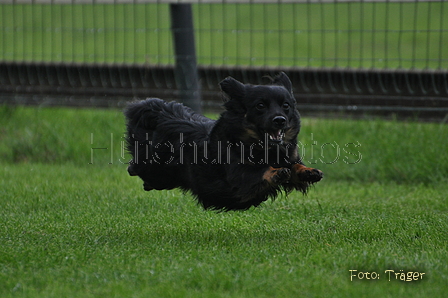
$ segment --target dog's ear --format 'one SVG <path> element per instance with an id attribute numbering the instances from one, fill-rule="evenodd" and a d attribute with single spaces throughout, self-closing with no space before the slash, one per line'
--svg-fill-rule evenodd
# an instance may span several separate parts
<path id="1" fill-rule="evenodd" d="M 237 99 L 241 100 L 245 95 L 246 89 L 244 84 L 238 81 L 231 77 L 228 77 L 219 83 L 222 91 L 226 93 L 230 98 L 231 99 Z"/>
<path id="2" fill-rule="evenodd" d="M 285 87 L 292 95 L 292 84 L 289 78 L 284 72 L 280 72 L 279 74 L 274 77 L 273 82 L 274 85 L 279 85 Z"/>
<path id="3" fill-rule="evenodd" d="M 238 81 L 231 77 L 228 77 L 219 83 L 222 91 L 227 95 L 228 99 L 224 105 L 227 110 L 232 111 L 239 114 L 245 114 L 246 110 L 243 103 L 243 99 L 245 96 L 246 90 L 246 86 L 242 83 Z"/>

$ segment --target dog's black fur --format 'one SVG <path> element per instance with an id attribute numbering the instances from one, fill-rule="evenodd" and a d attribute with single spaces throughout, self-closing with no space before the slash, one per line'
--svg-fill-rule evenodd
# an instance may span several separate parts
<path id="1" fill-rule="evenodd" d="M 286 74 L 281 73 L 268 85 L 255 85 L 243 84 L 229 76 L 220 83 L 221 88 L 229 99 L 224 105 L 226 109 L 216 121 L 197 114 L 181 104 L 153 98 L 129 104 L 125 112 L 127 120 L 127 148 L 134 158 L 129 163 L 128 171 L 130 175 L 140 177 L 144 182 L 144 190 L 178 188 L 191 191 L 205 209 L 226 210 L 245 210 L 253 206 L 257 206 L 270 197 L 274 198 L 282 190 L 289 192 L 295 188 L 304 193 L 311 184 L 320 180 L 324 176 L 320 170 L 305 167 L 298 154 L 297 137 L 300 130 L 300 118 L 292 92 L 292 85 Z"/>

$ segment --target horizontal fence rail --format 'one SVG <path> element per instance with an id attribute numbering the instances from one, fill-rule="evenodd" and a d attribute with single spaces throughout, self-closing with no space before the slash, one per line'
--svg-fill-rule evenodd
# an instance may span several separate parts
<path id="1" fill-rule="evenodd" d="M 434 120 L 444 119 L 448 113 L 448 73 L 444 71 L 410 70 L 372 70 L 291 68 L 283 69 L 292 80 L 294 92 L 300 109 L 304 115 L 314 115 L 325 112 L 343 112 L 359 115 L 366 113 L 381 115 L 395 114 L 400 116 Z M 0 102 L 4 103 L 82 106 L 123 106 L 125 101 L 138 98 L 157 97 L 173 101 L 178 97 L 179 89 L 175 79 L 175 66 L 165 66 L 106 65 L 6 63 L 2 62 L 0 68 Z M 218 83 L 227 76 L 231 76 L 243 82 L 255 84 L 268 83 L 266 76 L 274 76 L 280 69 L 272 68 L 199 66 L 198 71 L 200 80 L 204 108 L 218 109 L 223 99 Z"/>

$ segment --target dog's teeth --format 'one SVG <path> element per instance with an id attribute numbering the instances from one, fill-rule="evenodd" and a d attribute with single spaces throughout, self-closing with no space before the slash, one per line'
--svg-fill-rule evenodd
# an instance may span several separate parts
<path id="1" fill-rule="evenodd" d="M 276 134 L 276 138 L 277 140 L 281 140 L 282 136 L 282 133 L 280 129 Z"/>
<path id="2" fill-rule="evenodd" d="M 272 133 L 268 134 L 270 140 L 274 141 L 278 141 L 277 142 L 282 140 L 284 136 L 284 132 L 283 134 L 282 130 L 279 130 L 279 131 Z"/>

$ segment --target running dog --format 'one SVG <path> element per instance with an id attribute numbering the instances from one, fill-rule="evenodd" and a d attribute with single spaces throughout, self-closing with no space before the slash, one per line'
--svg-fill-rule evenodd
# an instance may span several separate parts
<path id="1" fill-rule="evenodd" d="M 124 112 L 127 120 L 127 148 L 132 156 L 128 169 L 129 175 L 141 177 L 145 191 L 179 188 L 191 192 L 201 205 L 206 209 L 223 210 L 246 210 L 253 206 L 258 206 L 269 198 L 275 198 L 279 192 L 297 190 L 306 193 L 309 186 L 323 178 L 323 174 L 320 170 L 304 166 L 298 153 L 297 139 L 300 129 L 300 116 L 297 110 L 291 82 L 287 75 L 283 72 L 276 76 L 266 85 L 256 85 L 244 84 L 231 77 L 224 79 L 219 85 L 228 98 L 224 104 L 225 110 L 217 120 L 212 120 L 195 112 L 179 103 L 169 102 L 154 98 L 130 103 Z"/>

